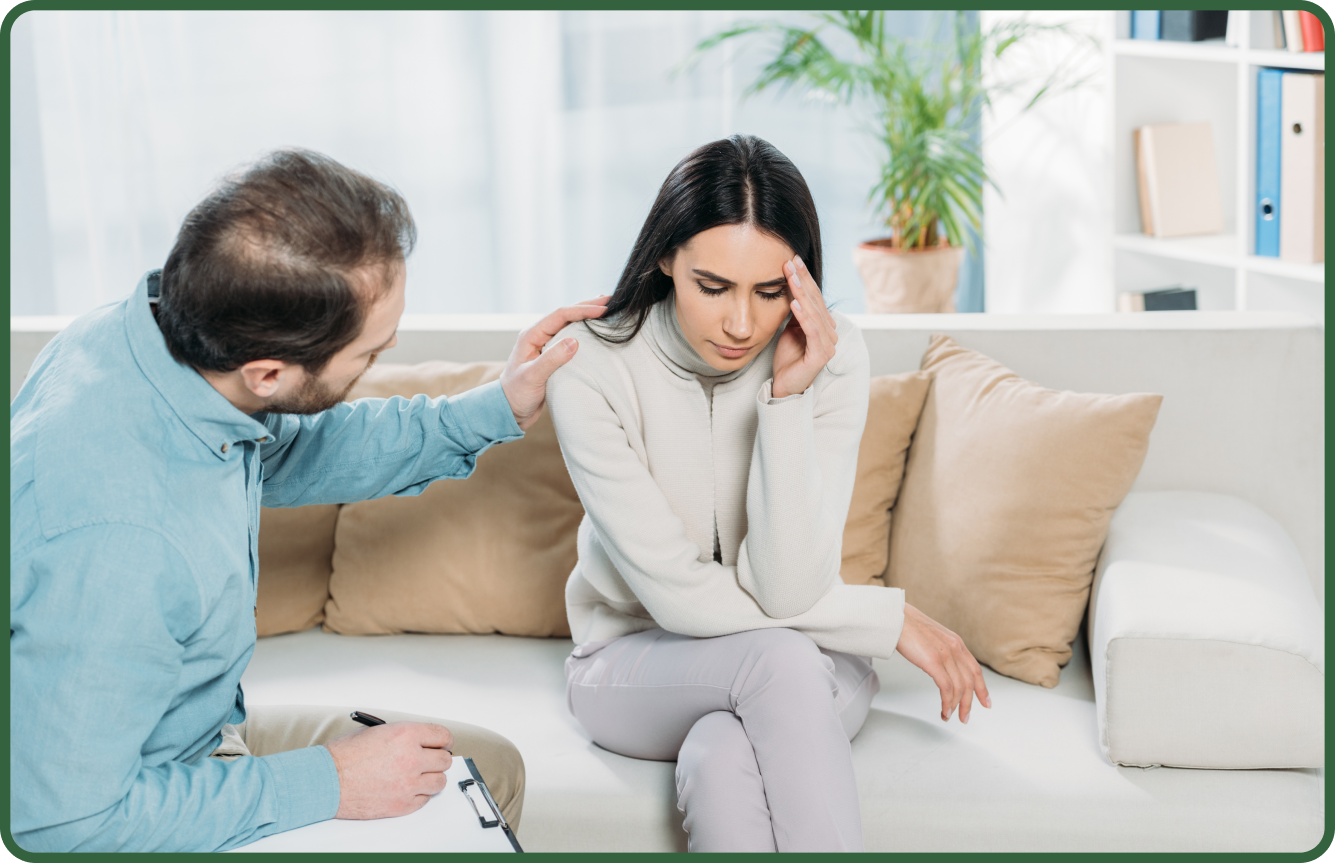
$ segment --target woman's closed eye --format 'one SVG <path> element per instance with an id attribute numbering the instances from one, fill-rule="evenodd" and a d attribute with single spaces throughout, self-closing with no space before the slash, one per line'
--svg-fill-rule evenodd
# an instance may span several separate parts
<path id="1" fill-rule="evenodd" d="M 730 286 L 710 284 L 703 281 L 697 280 L 697 284 L 701 292 L 709 296 L 719 296 L 725 293 L 729 290 Z M 756 291 L 755 293 L 763 299 L 772 301 L 781 299 L 787 295 L 788 291 L 786 287 L 782 287 L 774 291 Z"/>

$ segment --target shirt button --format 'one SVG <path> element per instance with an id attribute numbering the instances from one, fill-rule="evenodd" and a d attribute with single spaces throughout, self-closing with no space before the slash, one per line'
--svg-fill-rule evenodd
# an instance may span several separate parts
<path id="1" fill-rule="evenodd" d="M 227 453 L 229 449 L 229 444 L 224 442 L 221 446 L 221 453 Z"/>

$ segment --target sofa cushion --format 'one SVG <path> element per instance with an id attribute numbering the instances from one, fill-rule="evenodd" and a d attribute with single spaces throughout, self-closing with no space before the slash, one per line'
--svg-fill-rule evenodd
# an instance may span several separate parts
<path id="1" fill-rule="evenodd" d="M 317 505 L 297 508 L 262 508 L 258 541 L 258 576 L 256 614 L 257 635 L 264 636 L 303 630 L 321 624 L 329 592 L 335 529 L 339 509 L 338 505 Z"/>
<path id="2" fill-rule="evenodd" d="M 1144 460 L 1162 397 L 1154 394 L 1100 395 L 1053 391 L 1029 382 L 982 354 L 964 348 L 947 336 L 935 335 L 921 363 L 934 377 L 910 452 L 892 526 L 886 583 L 906 590 L 906 601 L 960 635 L 979 660 L 1006 675 L 1050 687 L 1057 683 L 1084 614 L 1095 563 L 1112 513 L 1131 487 Z"/>
<path id="3" fill-rule="evenodd" d="M 1303 562 L 1292 540 L 1272 518 L 1240 498 L 1199 492 L 1156 492 L 1130 494 L 1113 517 L 1094 583 L 1089 621 L 1101 746 L 1113 762 L 1131 765 L 1163 765 L 1203 768 L 1321 767 L 1324 762 L 1324 628 Z"/>
<path id="4" fill-rule="evenodd" d="M 390 497 L 343 506 L 338 521 L 325 629 L 346 634 L 499 632 L 516 635 L 543 636 L 568 635 L 563 586 L 576 561 L 576 530 L 583 512 L 563 462 L 550 418 L 544 413 L 521 440 L 491 448 L 479 457 L 474 475 L 464 480 L 445 480 L 430 485 L 420 496 Z M 415 366 L 376 366 L 362 378 L 350 397 L 405 395 L 450 396 L 498 378 L 504 364 L 430 362 Z"/>
<path id="5" fill-rule="evenodd" d="M 848 584 L 884 584 L 882 577 L 886 568 L 892 509 L 899 494 L 907 453 L 930 383 L 930 376 L 918 371 L 897 375 L 879 376 L 871 379 L 867 420 L 859 448 L 855 482 L 842 540 L 841 578 Z"/>
<path id="6" fill-rule="evenodd" d="M 882 683 L 867 720 L 852 746 L 867 851 L 1028 852 L 1191 851 L 1195 852 L 1304 851 L 1322 841 L 1324 814 L 1321 777 L 1316 770 L 1211 771 L 1117 767 L 1106 760 L 1096 743 L 1095 700 L 1082 638 L 1056 690 L 1047 690 L 984 671 L 995 704 L 990 711 L 976 706 L 968 725 L 939 720 L 940 697 L 929 676 L 900 658 L 874 662 Z M 676 803 L 673 762 L 637 761 L 594 746 L 567 708 L 563 663 L 572 646 L 569 640 L 470 635 L 399 635 L 375 639 L 357 639 L 311 631 L 262 640 L 243 679 L 248 704 L 341 704 L 355 698 L 362 710 L 398 710 L 484 726 L 513 740 L 525 759 L 528 782 L 519 839 L 527 852 L 685 851 L 685 837 Z"/>

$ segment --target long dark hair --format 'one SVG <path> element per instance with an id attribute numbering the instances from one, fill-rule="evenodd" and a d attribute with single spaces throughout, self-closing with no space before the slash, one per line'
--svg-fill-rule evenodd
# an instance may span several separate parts
<path id="1" fill-rule="evenodd" d="M 803 177 L 792 162 L 771 144 L 754 136 L 736 135 L 699 147 L 677 164 L 666 178 L 642 228 L 599 326 L 589 328 L 602 340 L 622 344 L 638 334 L 651 308 L 670 294 L 674 281 L 660 270 L 659 263 L 700 232 L 722 225 L 748 224 L 783 241 L 802 258 L 817 284 L 822 284 L 822 256 L 819 224 L 813 199 Z"/>
<path id="2" fill-rule="evenodd" d="M 273 151 L 225 180 L 187 215 L 163 270 L 157 322 L 173 358 L 201 370 L 227 372 L 255 359 L 275 359 L 299 365 L 315 375 L 361 332 L 368 306 L 387 290 L 390 282 L 363 288 L 353 285 L 353 272 L 370 265 L 395 265 L 412 251 L 416 228 L 406 203 L 396 191 L 323 155 L 302 149 Z"/>

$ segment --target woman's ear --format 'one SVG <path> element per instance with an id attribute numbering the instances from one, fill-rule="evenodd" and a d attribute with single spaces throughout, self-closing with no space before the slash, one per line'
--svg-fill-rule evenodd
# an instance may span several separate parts
<path id="1" fill-rule="evenodd" d="M 662 273 L 671 279 L 672 277 L 671 267 L 675 254 L 659 259 L 658 265 Z"/>

